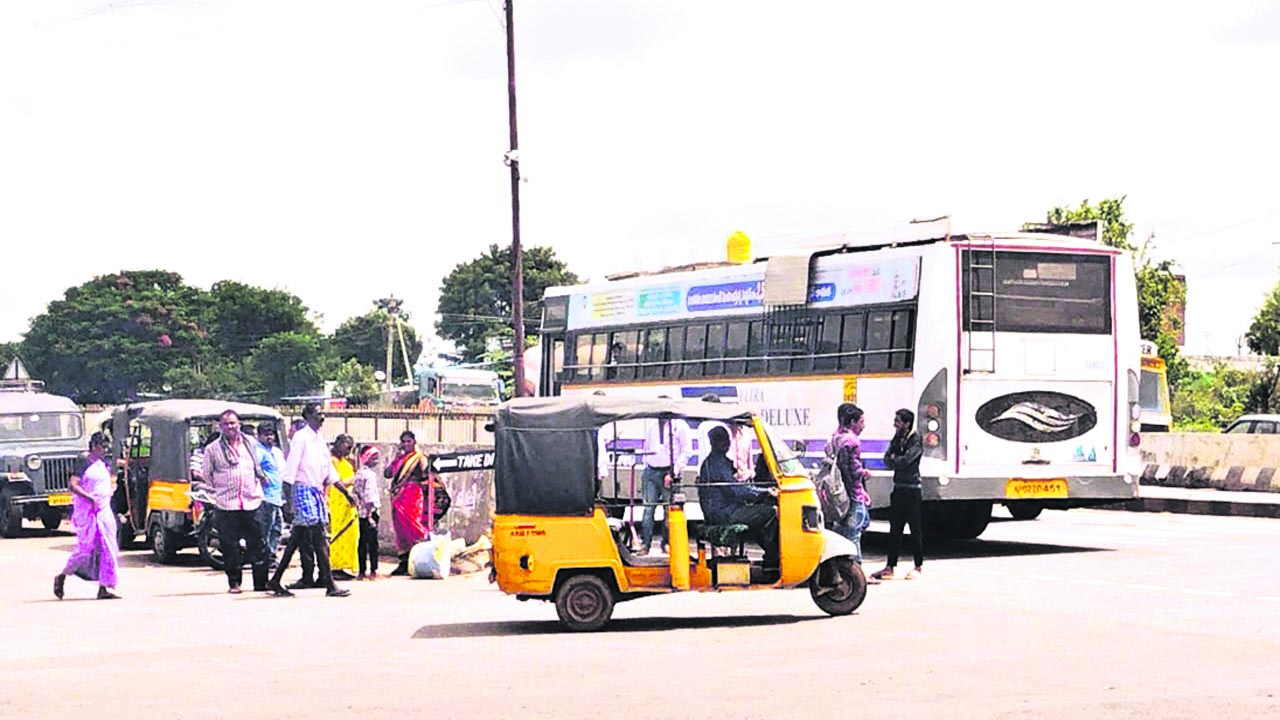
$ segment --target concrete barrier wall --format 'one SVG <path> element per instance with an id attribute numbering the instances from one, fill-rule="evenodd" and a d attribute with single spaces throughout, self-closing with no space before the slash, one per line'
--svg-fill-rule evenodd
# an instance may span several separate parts
<path id="1" fill-rule="evenodd" d="M 1223 434 L 1207 433 L 1147 433 L 1142 436 L 1141 450 L 1144 467 L 1141 480 L 1143 484 L 1179 487 L 1280 492 L 1280 478 L 1274 478 L 1280 465 L 1280 435 Z"/>
<path id="2" fill-rule="evenodd" d="M 494 511 L 493 470 L 474 471 L 440 474 L 451 498 L 451 506 L 444 520 L 452 537 L 465 539 L 469 546 L 491 530 Z M 389 443 L 375 443 L 381 453 L 382 461 L 377 470 L 381 481 L 382 506 L 378 531 L 380 551 L 385 555 L 395 555 L 396 551 L 389 492 L 390 481 L 381 477 L 382 469 L 396 455 L 396 445 Z M 491 449 L 492 445 L 485 446 L 465 445 L 444 445 L 421 443 L 419 448 L 427 454 L 483 449 Z M 359 436 L 355 436 L 356 443 L 365 444 Z"/>

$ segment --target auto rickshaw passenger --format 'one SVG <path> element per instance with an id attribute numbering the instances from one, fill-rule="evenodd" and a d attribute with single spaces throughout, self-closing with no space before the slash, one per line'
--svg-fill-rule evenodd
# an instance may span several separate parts
<path id="1" fill-rule="evenodd" d="M 699 500 L 706 522 L 716 525 L 742 524 L 748 526 L 747 536 L 764 548 L 764 566 L 776 567 L 779 561 L 778 546 L 778 518 L 776 502 L 777 491 L 775 487 L 763 488 L 737 481 L 734 462 L 727 455 L 730 448 L 729 432 L 724 427 L 715 427 L 709 433 L 711 452 L 703 463 L 697 480 Z"/>

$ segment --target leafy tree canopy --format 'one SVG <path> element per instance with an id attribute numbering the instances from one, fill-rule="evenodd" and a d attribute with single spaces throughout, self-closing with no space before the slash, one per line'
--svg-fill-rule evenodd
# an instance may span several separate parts
<path id="1" fill-rule="evenodd" d="M 19 343 L 11 342 L 4 342 L 0 344 L 0 369 L 6 369 L 13 358 L 19 356 Z"/>
<path id="2" fill-rule="evenodd" d="M 1262 355 L 1273 356 L 1280 355 L 1280 284 L 1277 284 L 1266 297 L 1262 306 L 1256 314 L 1250 326 L 1245 338 L 1250 351 Z"/>
<path id="3" fill-rule="evenodd" d="M 511 334 L 513 265 L 511 248 L 494 244 L 481 257 L 457 265 L 443 281 L 439 304 L 440 319 L 436 323 L 436 330 L 440 337 L 453 341 L 461 349 L 465 362 L 475 362 L 482 358 L 489 338 L 498 336 L 503 329 Z M 536 330 L 541 314 L 541 300 L 546 287 L 577 284 L 579 280 L 555 254 L 551 248 L 535 247 L 522 250 L 524 321 L 527 330 Z"/>
<path id="4" fill-rule="evenodd" d="M 348 319 L 337 328 L 329 340 L 334 356 L 340 361 L 355 360 L 369 369 L 384 369 L 386 364 L 388 316 L 385 310 L 377 309 L 366 314 Z M 414 363 L 422 353 L 423 343 L 412 327 L 407 324 L 408 316 L 402 313 L 399 330 L 402 334 L 410 363 Z M 392 358 L 392 370 L 393 384 L 408 384 L 412 382 L 412 367 L 406 368 L 400 346 L 399 336 L 394 339 Z"/>
<path id="5" fill-rule="evenodd" d="M 268 400 L 274 402 L 283 397 L 309 394 L 322 387 L 325 379 L 331 377 L 337 366 L 326 353 L 319 336 L 313 333 L 293 332 L 284 332 L 272 335 L 262 340 L 249 356 L 249 367 L 264 389 Z"/>
<path id="6" fill-rule="evenodd" d="M 308 317 L 307 310 L 298 297 L 280 290 L 265 289 L 233 281 L 224 280 L 214 284 L 209 294 L 209 327 L 216 355 L 223 357 L 243 357 L 255 348 L 262 339 L 275 334 L 287 332 L 318 333 L 317 328 Z"/>
<path id="7" fill-rule="evenodd" d="M 381 387 L 375 378 L 373 369 L 353 358 L 345 361 L 337 368 L 334 374 L 335 387 L 334 391 L 336 395 L 345 397 L 351 405 L 361 405 L 370 403 L 377 398 L 381 391 Z"/>
<path id="8" fill-rule="evenodd" d="M 50 392 L 67 395 L 83 403 L 114 403 L 138 397 L 139 393 L 161 393 L 164 373 L 174 368 L 194 366 L 209 353 L 210 343 L 205 318 L 205 292 L 185 284 L 177 273 L 156 270 L 123 272 L 102 276 L 65 292 L 64 299 L 51 302 L 45 313 L 34 318 L 19 350 L 33 377 L 43 380 Z"/>

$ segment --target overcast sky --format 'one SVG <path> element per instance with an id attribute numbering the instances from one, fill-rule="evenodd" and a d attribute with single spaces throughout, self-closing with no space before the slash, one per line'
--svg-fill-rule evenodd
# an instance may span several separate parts
<path id="1" fill-rule="evenodd" d="M 1198 2 L 856 2 L 852 0 L 515 0 L 524 241 L 547 246 L 585 278 L 638 267 L 723 258 L 726 236 L 740 229 L 768 248 L 796 235 L 830 230 L 892 228 L 915 218 L 951 214 L 957 229 L 1009 230 L 1057 205 L 1122 195 L 1138 241 L 1155 232 L 1157 256 L 1176 259 L 1189 277 L 1188 352 L 1232 353 L 1280 270 L 1280 144 L 1275 73 L 1280 66 L 1280 2 L 1273 0 Z M 419 332 L 431 332 L 440 281 L 454 266 L 510 239 L 506 72 L 501 0 L 4 0 L 0 5 L 0 254 L 0 340 L 13 340 L 67 288 L 120 269 L 167 268 L 201 287 L 225 278 L 295 292 L 331 329 L 389 293 L 403 298 Z"/>

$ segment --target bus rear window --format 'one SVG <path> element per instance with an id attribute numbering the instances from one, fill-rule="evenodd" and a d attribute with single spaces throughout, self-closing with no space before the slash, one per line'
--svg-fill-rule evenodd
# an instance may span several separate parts
<path id="1" fill-rule="evenodd" d="M 970 250 L 963 253 L 963 315 L 966 330 L 992 330 L 990 320 L 995 319 L 994 330 L 1009 332 L 1104 334 L 1111 333 L 1111 257 L 1107 255 L 1087 255 L 1006 251 L 996 251 L 992 262 L 992 251 Z"/>

